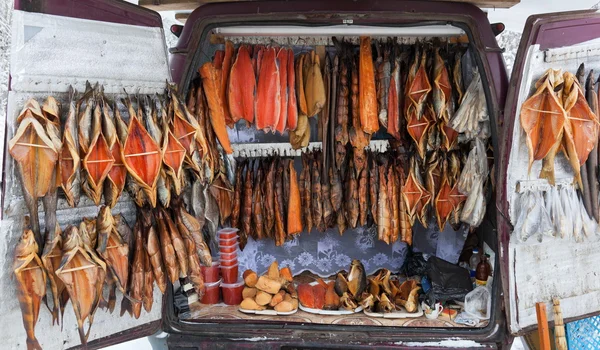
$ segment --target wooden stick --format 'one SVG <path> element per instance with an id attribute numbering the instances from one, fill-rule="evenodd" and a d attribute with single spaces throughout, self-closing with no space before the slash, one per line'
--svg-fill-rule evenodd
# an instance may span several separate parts
<path id="1" fill-rule="evenodd" d="M 93 265 L 84 265 L 86 266 L 82 266 L 74 268 L 63 270 L 60 273 L 72 272 L 82 270 L 89 268 L 96 268 L 99 266 Z"/>
<path id="2" fill-rule="evenodd" d="M 43 145 L 34 144 L 30 143 L 18 142 L 14 144 L 16 145 L 25 146 L 38 148 L 51 149 L 53 148 Z"/>
<path id="3" fill-rule="evenodd" d="M 553 298 L 554 323 L 555 328 L 554 329 L 555 345 L 557 350 L 568 350 L 563 319 L 561 310 L 560 306 L 560 302 L 558 298 Z"/>
<path id="4" fill-rule="evenodd" d="M 144 156 L 145 155 L 155 154 L 157 154 L 160 152 L 156 151 L 149 151 L 151 152 L 147 152 L 132 154 L 126 154 L 125 157 Z"/>
<path id="5" fill-rule="evenodd" d="M 542 302 L 538 302 L 536 305 L 537 320 L 538 324 L 538 329 L 540 345 L 540 350 L 549 350 L 551 349 L 550 345 L 550 341 L 549 330 L 546 311 L 546 305 Z"/>
<path id="6" fill-rule="evenodd" d="M 84 162 L 87 164 L 104 163 L 110 162 L 115 160 L 88 160 Z"/>

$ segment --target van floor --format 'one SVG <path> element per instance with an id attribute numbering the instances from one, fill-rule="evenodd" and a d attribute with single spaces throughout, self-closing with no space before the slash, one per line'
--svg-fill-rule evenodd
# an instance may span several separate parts
<path id="1" fill-rule="evenodd" d="M 222 303 L 211 305 L 205 305 L 197 302 L 190 305 L 190 317 L 182 320 L 194 321 L 219 320 L 225 320 L 232 321 L 236 320 L 245 321 L 263 321 L 293 323 L 304 323 L 371 326 L 415 327 L 440 328 L 467 327 L 467 326 L 456 323 L 444 317 L 440 317 L 435 320 L 427 319 L 424 315 L 416 318 L 395 319 L 370 317 L 361 312 L 350 315 L 338 315 L 334 316 L 324 315 L 318 315 L 299 310 L 294 314 L 286 316 L 277 316 L 246 314 L 239 311 L 237 305 L 226 305 Z M 478 327 L 484 327 L 487 325 L 486 321 Z"/>

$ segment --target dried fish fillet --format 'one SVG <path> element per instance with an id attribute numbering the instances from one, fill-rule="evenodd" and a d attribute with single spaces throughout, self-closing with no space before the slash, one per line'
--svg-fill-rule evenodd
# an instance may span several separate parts
<path id="1" fill-rule="evenodd" d="M 230 113 L 234 122 L 243 119 L 250 123 L 254 123 L 254 102 L 256 91 L 256 79 L 254 70 L 253 70 L 249 51 L 249 47 L 245 45 L 241 45 L 239 49 L 231 70 L 228 88 L 228 100 Z"/>
<path id="2" fill-rule="evenodd" d="M 375 85 L 375 74 L 373 64 L 371 46 L 371 41 L 369 37 L 360 37 L 360 43 L 359 66 L 359 95 L 360 123 L 364 132 L 368 134 L 372 134 L 378 131 L 379 127 L 379 122 L 377 110 L 377 99 Z"/>
<path id="3" fill-rule="evenodd" d="M 211 62 L 206 62 L 199 70 L 202 79 L 204 90 L 210 113 L 210 122 L 215 133 L 221 145 L 227 154 L 233 153 L 226 127 L 225 112 L 224 110 L 226 101 L 222 100 L 222 96 L 219 94 L 221 81 L 221 77 L 219 72 Z"/>

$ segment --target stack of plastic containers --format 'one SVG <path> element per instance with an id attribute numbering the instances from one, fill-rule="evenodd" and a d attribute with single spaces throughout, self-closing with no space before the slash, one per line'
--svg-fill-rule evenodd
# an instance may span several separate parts
<path id="1" fill-rule="evenodd" d="M 220 257 L 219 261 L 220 265 L 220 270 L 222 278 L 221 288 L 223 293 L 223 300 L 226 305 L 238 305 L 242 300 L 242 291 L 244 287 L 243 280 L 238 280 L 239 276 L 237 252 L 239 246 L 238 237 L 238 229 L 234 228 L 224 228 L 218 232 Z"/>

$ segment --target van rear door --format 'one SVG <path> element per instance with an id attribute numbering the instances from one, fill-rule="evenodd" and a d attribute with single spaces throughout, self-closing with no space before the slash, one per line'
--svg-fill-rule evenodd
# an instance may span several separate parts
<path id="1" fill-rule="evenodd" d="M 500 139 L 501 145 L 500 173 L 498 181 L 497 205 L 501 213 L 499 217 L 500 253 L 505 305 L 510 332 L 516 335 L 523 334 L 537 325 L 535 302 L 546 302 L 549 316 L 552 321 L 552 297 L 560 298 L 563 316 L 567 322 L 600 313 L 600 242 L 594 238 L 587 239 L 580 243 L 568 239 L 546 238 L 540 243 L 533 237 L 521 244 L 512 233 L 520 207 L 518 192 L 531 185 L 539 191 L 549 187 L 546 181 L 537 179 L 542 161 L 535 162 L 530 174 L 527 173 L 528 153 L 519 117 L 521 105 L 535 90 L 534 85 L 546 69 L 552 68 L 575 73 L 580 63 L 586 63 L 586 76 L 590 69 L 600 70 L 600 14 L 592 10 L 531 16 L 525 26 L 513 69 L 505 110 L 506 126 L 504 134 Z M 563 154 L 558 154 L 556 164 L 556 177 L 568 177 L 569 169 L 561 166 Z"/>
<path id="2" fill-rule="evenodd" d="M 166 80 L 170 80 L 170 76 L 161 18 L 158 13 L 121 1 L 62 0 L 32 1 L 17 0 L 13 11 L 9 95 L 7 120 L 0 125 L 0 134 L 5 141 L 0 160 L 3 171 L 2 191 L 0 260 L 3 272 L 0 276 L 3 297 L 0 303 L 0 312 L 3 316 L 3 348 L 24 348 L 26 337 L 13 279 L 11 280 L 14 250 L 23 229 L 23 216 L 27 215 L 14 163 L 7 151 L 7 142 L 15 133 L 15 120 L 25 100 L 33 96 L 41 102 L 49 94 L 63 102 L 63 109 L 68 107 L 68 91 L 70 84 L 81 93 L 85 90 L 86 81 L 103 84 L 106 94 L 123 94 L 123 88 L 130 93 L 152 94 L 164 91 Z M 126 315 L 119 317 L 121 296 L 118 292 L 116 311 L 111 314 L 102 309 L 96 313 L 89 338 L 89 347 L 100 347 L 152 334 L 161 327 L 162 296 L 156 287 L 153 307 L 150 313 L 143 311 L 139 320 Z M 80 341 L 72 305 L 68 303 L 64 314 L 63 327 L 53 326 L 50 313 L 42 309 L 36 327 L 36 336 L 44 349 L 63 349 L 78 346 Z M 57 217 L 62 228 L 69 224 L 77 224 L 82 218 L 96 216 L 99 208 L 83 195 L 77 209 L 68 208 L 64 199 L 59 199 Z M 130 200 L 122 200 L 112 212 L 122 214 L 131 226 L 134 222 L 136 208 Z"/>

